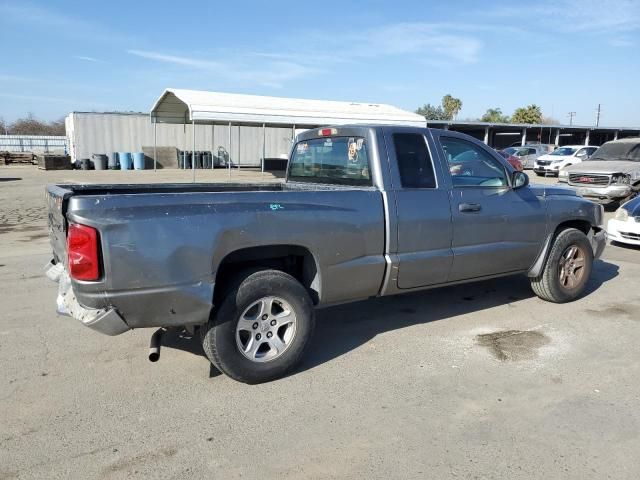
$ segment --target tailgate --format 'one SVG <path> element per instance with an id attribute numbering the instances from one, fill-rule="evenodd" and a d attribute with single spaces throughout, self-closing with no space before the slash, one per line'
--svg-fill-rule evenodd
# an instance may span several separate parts
<path id="1" fill-rule="evenodd" d="M 73 190 L 56 185 L 49 185 L 46 189 L 46 199 L 48 211 L 47 216 L 50 243 L 52 247 L 54 258 L 56 263 L 65 262 L 66 256 L 66 234 L 67 226 L 65 216 L 69 198 L 73 195 Z"/>

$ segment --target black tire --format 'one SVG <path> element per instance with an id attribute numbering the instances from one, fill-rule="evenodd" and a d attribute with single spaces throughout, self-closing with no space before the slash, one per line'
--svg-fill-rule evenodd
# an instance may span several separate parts
<path id="1" fill-rule="evenodd" d="M 305 288 L 289 274 L 276 270 L 263 270 L 243 273 L 232 282 L 219 307 L 201 331 L 203 348 L 208 358 L 221 372 L 238 381 L 250 384 L 261 383 L 279 378 L 287 374 L 300 362 L 313 331 L 315 323 L 315 315 L 312 302 Z M 272 360 L 261 362 L 250 360 L 241 352 L 236 340 L 236 329 L 243 313 L 255 302 L 270 296 L 279 297 L 287 302 L 295 314 L 295 334 L 286 348 L 281 354 Z"/>
<path id="2" fill-rule="evenodd" d="M 584 291 L 592 270 L 593 260 L 593 252 L 589 241 L 584 233 L 574 228 L 568 228 L 559 232 L 555 238 L 542 273 L 537 277 L 530 279 L 533 291 L 540 299 L 556 303 L 563 303 L 571 301 L 579 297 Z M 564 285 L 561 280 L 563 255 L 569 254 L 569 248 L 575 246 L 584 260 L 579 280 L 572 286 Z"/>

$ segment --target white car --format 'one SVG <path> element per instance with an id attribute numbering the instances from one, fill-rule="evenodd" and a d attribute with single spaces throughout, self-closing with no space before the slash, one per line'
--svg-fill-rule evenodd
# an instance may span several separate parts
<path id="1" fill-rule="evenodd" d="M 550 174 L 556 176 L 562 168 L 581 162 L 591 156 L 598 148 L 597 146 L 571 145 L 567 145 L 558 148 L 552 152 L 541 156 L 536 159 L 533 170 L 539 176 Z"/>
<path id="2" fill-rule="evenodd" d="M 608 221 L 607 230 L 608 238 L 613 241 L 635 245 L 640 245 L 640 197 L 637 197 L 621 205 L 616 212 L 614 217 Z"/>

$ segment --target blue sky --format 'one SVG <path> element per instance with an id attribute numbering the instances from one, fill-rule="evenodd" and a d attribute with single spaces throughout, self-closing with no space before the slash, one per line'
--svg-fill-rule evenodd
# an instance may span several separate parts
<path id="1" fill-rule="evenodd" d="M 602 103 L 602 126 L 640 126 L 640 1 L 636 0 L 468 1 L 429 2 L 425 1 L 246 1 L 242 0 L 162 2 L 129 0 L 100 2 L 54 0 L 39 2 L 0 0 L 0 116 L 10 121 L 29 112 L 47 120 L 60 117 L 72 110 L 147 111 L 164 88 L 170 87 L 294 97 L 389 103 L 412 111 L 424 103 L 438 103 L 447 92 L 462 99 L 463 107 L 457 118 L 479 117 L 489 107 L 500 107 L 508 115 L 518 106 L 535 103 L 542 107 L 544 114 L 568 123 L 567 112 L 575 110 L 574 124 L 593 125 L 597 103 Z"/>

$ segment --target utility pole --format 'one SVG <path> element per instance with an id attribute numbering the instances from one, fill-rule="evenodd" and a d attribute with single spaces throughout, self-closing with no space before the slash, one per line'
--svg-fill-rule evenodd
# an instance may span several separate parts
<path id="1" fill-rule="evenodd" d="M 569 125 L 572 126 L 573 117 L 576 115 L 576 112 L 568 112 L 568 116 L 570 120 L 569 121 Z"/>
<path id="2" fill-rule="evenodd" d="M 598 127 L 599 126 L 599 122 L 601 113 L 601 104 L 598 104 L 597 111 L 596 121 L 596 125 L 594 126 Z"/>

